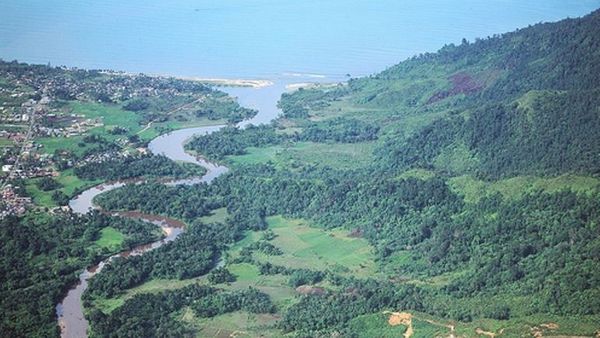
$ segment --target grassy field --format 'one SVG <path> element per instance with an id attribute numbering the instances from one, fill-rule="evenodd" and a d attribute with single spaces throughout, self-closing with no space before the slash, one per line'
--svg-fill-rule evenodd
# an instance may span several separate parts
<path id="1" fill-rule="evenodd" d="M 87 102 L 71 101 L 65 108 L 66 111 L 70 111 L 71 114 L 82 115 L 89 119 L 98 119 L 105 125 L 93 128 L 87 133 L 101 135 L 107 139 L 113 141 L 122 136 L 112 135 L 107 132 L 118 126 L 127 129 L 133 134 L 142 128 L 138 123 L 141 119 L 139 115 L 132 112 L 126 111 L 117 105 L 103 104 L 91 102 Z M 79 146 L 83 139 L 83 136 L 74 136 L 72 137 L 62 137 L 42 138 L 35 140 L 43 146 L 43 151 L 52 155 L 56 149 L 65 149 L 70 150 L 80 156 L 90 145 Z"/>
<path id="2" fill-rule="evenodd" d="M 322 270 L 329 268 L 337 269 L 340 273 L 357 276 L 376 276 L 375 265 L 369 246 L 363 239 L 348 238 L 346 232 L 340 230 L 328 231 L 310 227 L 306 222 L 300 219 L 289 219 L 279 216 L 267 218 L 269 228 L 278 236 L 270 242 L 285 251 L 282 256 L 268 256 L 254 253 L 254 257 L 260 261 L 292 267 L 316 269 Z M 247 263 L 227 264 L 227 268 L 238 278 L 233 283 L 216 285 L 224 290 L 242 290 L 253 287 L 268 294 L 276 306 L 278 315 L 257 315 L 239 311 L 210 318 L 198 318 L 188 307 L 176 313 L 176 319 L 197 330 L 198 337 L 217 337 L 234 335 L 238 337 L 282 337 L 275 327 L 280 314 L 288 307 L 298 301 L 296 290 L 288 285 L 288 276 L 280 275 L 261 275 L 255 265 Z M 545 336 L 575 335 L 580 336 L 593 336 L 595 331 L 599 329 L 596 318 L 583 316 L 577 317 L 563 317 L 547 315 L 517 317 L 506 321 L 487 319 L 481 319 L 470 322 L 458 322 L 435 317 L 422 313 L 409 311 L 412 316 L 411 327 L 413 332 L 411 337 L 421 338 L 438 336 L 483 337 L 493 334 L 508 337 L 528 336 L 538 331 Z M 126 299 L 140 293 L 155 293 L 184 287 L 193 283 L 208 284 L 206 277 L 184 280 L 168 280 L 154 279 L 129 290 L 125 294 L 113 299 L 97 299 L 93 302 L 95 307 L 107 313 L 122 305 Z M 359 338 L 401 337 L 408 327 L 404 325 L 391 326 L 388 322 L 389 314 L 375 313 L 357 317 L 348 324 L 353 332 L 360 332 Z M 242 247 L 260 239 L 263 232 L 248 232 L 245 238 L 227 251 L 228 260 L 235 258 Z M 226 215 L 225 210 L 219 209 L 207 218 L 219 219 Z M 111 233 L 107 231 L 102 237 L 109 238 Z M 327 282 L 322 282 L 317 285 L 328 287 Z M 403 311 L 403 309 L 389 309 L 389 311 Z M 497 301 L 491 298 L 489 302 Z"/>
<path id="3" fill-rule="evenodd" d="M 226 267 L 236 276 L 236 281 L 226 286 L 222 286 L 225 288 L 235 290 L 243 290 L 252 287 L 256 288 L 269 295 L 276 306 L 280 309 L 284 308 L 293 303 L 293 299 L 296 294 L 295 290 L 287 284 L 288 280 L 287 276 L 279 275 L 260 275 L 258 268 L 254 265 L 246 263 L 241 263 L 237 264 L 231 264 Z"/>
<path id="4" fill-rule="evenodd" d="M 228 122 L 224 120 L 211 120 L 204 118 L 191 121 L 170 121 L 158 123 L 152 123 L 149 129 L 140 130 L 138 134 L 142 140 L 150 140 L 162 134 L 162 130 L 175 130 L 185 128 L 190 128 L 197 127 L 218 125 L 222 125 Z"/>
<path id="5" fill-rule="evenodd" d="M 289 146 L 282 145 L 260 148 L 247 148 L 247 154 L 239 156 L 227 156 L 227 162 L 234 166 L 241 164 L 253 164 L 266 163 L 270 161 L 281 167 L 293 168 L 299 165 L 312 165 L 351 169 L 365 166 L 370 164 L 372 159 L 372 153 L 375 146 L 374 142 L 355 143 L 351 144 L 345 143 L 328 143 L 298 142 Z"/>
<path id="6" fill-rule="evenodd" d="M 402 337 L 407 327 L 403 325 L 392 326 L 387 323 L 389 316 L 379 313 L 373 314 L 363 315 L 355 318 L 350 321 L 349 326 L 350 330 L 356 333 L 358 338 L 372 338 L 370 337 L 391 338 Z"/>
<path id="7" fill-rule="evenodd" d="M 104 123 L 103 130 L 111 130 L 115 127 L 120 127 L 125 128 L 133 132 L 141 129 L 140 124 L 141 116 L 133 112 L 122 109 L 122 107 L 118 105 L 89 102 L 71 101 L 73 102 L 69 102 L 68 109 L 71 109 L 73 114 L 82 115 L 90 119 L 99 119 Z"/>
<path id="8" fill-rule="evenodd" d="M 202 217 L 199 220 L 203 223 L 223 223 L 227 217 L 228 216 L 227 209 L 225 208 L 219 208 L 219 209 L 212 210 L 211 215 Z"/>
<path id="9" fill-rule="evenodd" d="M 101 136 L 109 141 L 113 142 L 120 138 L 128 137 L 125 135 L 113 135 L 108 132 L 118 126 L 128 130 L 128 135 L 133 135 L 143 130 L 139 136 L 143 139 L 149 140 L 157 136 L 166 128 L 172 130 L 187 127 L 194 127 L 219 124 L 224 123 L 223 119 L 215 121 L 203 118 L 188 122 L 174 121 L 152 124 L 150 128 L 140 125 L 141 115 L 136 113 L 124 110 L 118 105 L 74 101 L 68 103 L 64 110 L 76 115 L 82 115 L 90 119 L 100 119 L 104 125 L 90 129 L 86 134 L 93 134 Z M 42 145 L 41 152 L 51 154 L 60 149 L 66 149 L 80 156 L 87 150 L 94 145 L 83 142 L 84 135 L 69 137 L 51 137 L 35 139 L 37 143 Z M 82 180 L 75 176 L 72 169 L 62 171 L 56 179 L 61 185 L 60 190 L 69 196 L 82 189 L 101 183 L 99 180 L 91 181 Z M 53 207 L 57 204 L 51 198 L 52 192 L 41 191 L 35 184 L 36 180 L 28 180 L 26 185 L 28 193 L 32 196 L 34 204 L 45 207 Z M 3 144 L 0 139 L 0 148 Z"/>
<path id="10" fill-rule="evenodd" d="M 26 181 L 25 182 L 25 188 L 28 196 L 31 196 L 34 204 L 38 206 L 51 208 L 57 206 L 55 202 L 52 199 L 51 194 L 52 196 L 52 191 L 43 191 L 36 186 L 37 179 L 31 179 Z"/>
<path id="11" fill-rule="evenodd" d="M 270 256 L 260 253 L 255 253 L 254 257 L 260 261 L 293 268 L 305 268 L 319 270 L 331 269 L 341 273 L 361 277 L 372 276 L 376 271 L 376 265 L 370 245 L 365 239 L 348 237 L 348 231 L 339 229 L 328 231 L 310 226 L 306 221 L 299 219 L 289 219 L 279 216 L 267 217 L 269 228 L 278 236 L 270 242 L 283 251 L 283 255 L 277 256 Z M 250 232 L 245 239 L 237 243 L 229 253 L 234 257 L 244 246 L 260 239 L 262 232 Z"/>
<path id="12" fill-rule="evenodd" d="M 69 196 L 74 196 L 76 192 L 91 186 L 101 183 L 99 180 L 90 181 L 86 180 L 82 180 L 75 176 L 72 169 L 68 169 L 60 173 L 60 175 L 54 179 L 60 184 L 59 190 Z M 51 197 L 53 192 L 54 191 L 43 191 L 38 188 L 36 184 L 40 179 L 30 179 L 26 181 L 26 190 L 28 195 L 32 197 L 34 203 L 39 206 L 46 207 L 53 207 L 57 206 Z"/>
<path id="13" fill-rule="evenodd" d="M 86 134 L 95 134 L 100 135 L 108 140 L 113 141 L 123 135 L 113 135 L 108 132 L 117 126 L 127 129 L 132 133 L 136 132 L 142 128 L 139 126 L 140 116 L 132 112 L 126 111 L 117 105 L 95 103 L 93 102 L 84 102 L 74 101 L 69 103 L 64 109 L 72 114 L 81 115 L 88 119 L 97 119 L 103 123 L 103 126 L 92 128 Z M 52 154 L 58 149 L 66 149 L 71 151 L 80 156 L 90 145 L 82 143 L 84 135 L 79 136 L 65 137 L 39 138 L 36 141 L 43 146 L 42 150 L 47 153 Z"/>
<path id="14" fill-rule="evenodd" d="M 499 193 L 506 198 L 512 198 L 516 199 L 526 193 L 538 190 L 549 192 L 556 192 L 562 190 L 571 190 L 580 193 L 588 193 L 597 189 L 600 185 L 600 179 L 593 177 L 579 176 L 567 174 L 561 176 L 549 178 L 543 178 L 532 176 L 521 176 L 490 182 L 481 181 L 471 176 L 460 176 L 449 179 L 449 184 L 454 191 L 464 196 L 465 202 L 475 203 L 482 197 L 490 194 Z"/>
<path id="15" fill-rule="evenodd" d="M 412 317 L 411 321 L 412 333 L 411 338 L 423 338 L 455 336 L 460 337 L 478 338 L 498 336 L 503 337 L 526 337 L 535 335 L 551 337 L 573 337 L 574 332 L 579 337 L 593 337 L 599 326 L 590 318 L 565 318 L 550 316 L 532 316 L 515 320 L 502 321 L 494 320 L 476 320 L 469 323 L 450 321 L 411 311 Z M 185 309 L 179 313 L 180 320 L 199 329 L 199 337 L 224 337 L 235 333 L 235 337 L 283 337 L 273 327 L 277 319 L 271 315 L 255 315 L 242 312 L 236 312 L 219 316 L 209 319 L 197 318 L 190 309 Z M 388 323 L 389 314 L 377 313 L 359 316 L 350 321 L 349 325 L 350 331 L 356 333 L 358 338 L 391 338 L 402 337 L 407 330 L 407 325 L 397 325 L 393 326 Z"/>
<path id="16" fill-rule="evenodd" d="M 116 229 L 112 227 L 106 227 L 101 230 L 100 234 L 100 238 L 94 243 L 101 248 L 106 248 L 110 250 L 114 250 L 120 248 L 125 238 L 125 237 L 121 232 Z"/>
<path id="17" fill-rule="evenodd" d="M 206 118 L 196 119 L 188 121 L 169 121 L 158 123 L 152 123 L 147 129 L 145 125 L 141 125 L 142 117 L 140 114 L 125 110 L 121 106 L 112 104 L 103 104 L 92 102 L 83 102 L 75 101 L 69 102 L 65 109 L 76 115 L 82 115 L 89 119 L 99 119 L 103 124 L 103 126 L 93 128 L 89 130 L 88 134 L 95 134 L 100 135 L 110 141 L 114 141 L 120 138 L 130 135 L 137 135 L 144 140 L 150 140 L 160 135 L 163 130 L 174 130 L 178 129 L 204 126 L 224 124 L 226 120 L 210 120 Z M 68 149 L 80 155 L 90 146 L 88 145 L 79 146 L 83 139 L 83 136 L 74 136 L 72 137 L 64 137 L 42 138 L 36 140 L 39 144 L 43 145 L 43 151 L 52 155 L 56 149 Z M 127 135 L 113 135 L 108 132 L 116 127 L 120 127 L 128 130 Z"/>
<path id="18" fill-rule="evenodd" d="M 76 136 L 72 137 L 66 137 L 44 138 L 40 138 L 36 139 L 36 143 L 42 145 L 42 152 L 49 154 L 54 154 L 56 150 L 60 149 L 64 149 L 69 150 L 78 155 L 82 155 L 89 146 L 87 145 L 83 145 L 82 141 L 83 137 L 81 136 Z M 78 146 L 81 142 L 82 146 Z"/>
<path id="19" fill-rule="evenodd" d="M 124 294 L 114 298 L 98 298 L 93 301 L 94 308 L 98 309 L 105 313 L 109 313 L 116 308 L 124 304 L 124 302 L 137 294 L 148 293 L 156 293 L 185 287 L 194 283 L 205 282 L 205 279 L 169 280 L 171 279 L 152 279 L 138 286 L 128 290 Z"/>
<path id="20" fill-rule="evenodd" d="M 14 142 L 11 140 L 4 138 L 0 138 L 0 148 L 6 147 L 10 147 L 14 145 Z"/>
<path id="21" fill-rule="evenodd" d="M 586 316 L 576 317 L 561 317 L 550 315 L 536 315 L 501 321 L 499 320 L 485 319 L 475 320 L 471 322 L 458 322 L 435 317 L 422 313 L 411 311 L 412 338 L 446 337 L 450 336 L 476 338 L 499 336 L 504 337 L 531 337 L 537 334 L 541 337 L 594 337 L 599 327 L 600 327 L 593 317 Z M 360 332 L 358 337 L 368 338 L 391 337 L 401 337 L 406 329 L 405 325 L 392 326 L 387 322 L 391 314 L 378 313 L 360 316 L 351 320 L 349 326 L 353 332 Z"/>
<path id="22" fill-rule="evenodd" d="M 521 337 L 534 336 L 537 332 L 540 337 L 594 337 L 597 331 L 600 327 L 596 318 L 588 316 L 572 317 L 562 317 L 546 314 L 542 314 L 511 319 L 504 321 L 489 319 L 479 319 L 468 323 L 462 322 L 446 322 L 455 325 L 455 332 L 457 336 L 474 337 L 486 337 L 482 332 L 492 333 L 501 337 Z M 437 319 L 424 314 L 420 314 L 419 318 L 426 318 L 430 321 L 436 322 Z"/>
<path id="23" fill-rule="evenodd" d="M 57 177 L 57 182 L 61 184 L 62 188 L 61 190 L 66 194 L 70 196 L 74 194 L 76 191 L 81 190 L 94 185 L 101 183 L 101 181 L 97 180 L 90 181 L 88 180 L 84 180 L 80 179 L 74 174 L 72 169 L 68 169 L 60 173 L 62 174 Z"/>
<path id="24" fill-rule="evenodd" d="M 258 260 L 289 267 L 317 269 L 333 269 L 343 274 L 357 276 L 374 276 L 376 269 L 374 259 L 370 246 L 364 239 L 349 238 L 347 232 L 341 230 L 325 231 L 321 229 L 310 227 L 305 221 L 296 219 L 287 219 L 280 216 L 274 216 L 267 219 L 270 229 L 278 236 L 271 242 L 283 250 L 284 254 L 280 256 L 268 256 L 260 254 L 255 255 Z M 235 290 L 242 290 L 252 286 L 268 294 L 279 309 L 284 309 L 295 302 L 296 291 L 288 285 L 288 277 L 281 275 L 260 275 L 258 269 L 255 265 L 244 263 L 230 264 L 226 267 L 236 276 L 237 280 L 233 283 L 219 285 L 222 289 Z M 125 300 L 139 293 L 151 293 L 184 287 L 193 283 L 208 283 L 205 277 L 185 280 L 170 280 L 154 279 L 129 290 L 124 294 L 116 298 L 110 299 L 94 299 L 94 306 L 106 313 L 123 304 Z M 261 238 L 262 232 L 248 232 L 247 236 L 230 249 L 227 253 L 228 259 L 234 258 L 242 247 Z M 197 324 L 203 327 L 212 327 L 219 323 L 219 318 L 226 318 L 237 314 L 229 314 L 209 320 L 199 319 Z M 222 209 L 216 209 L 214 214 L 205 218 L 209 220 L 217 221 L 226 217 L 226 211 Z M 104 243 L 110 243 L 111 233 L 103 233 Z"/>
<path id="25" fill-rule="evenodd" d="M 194 313 L 190 308 L 184 308 L 178 315 L 179 319 L 183 322 L 197 329 L 198 330 L 197 337 L 235 337 L 239 338 L 246 337 L 284 337 L 274 326 L 278 318 L 274 315 L 270 314 L 253 314 L 241 311 L 216 316 L 212 318 L 197 318 Z"/>

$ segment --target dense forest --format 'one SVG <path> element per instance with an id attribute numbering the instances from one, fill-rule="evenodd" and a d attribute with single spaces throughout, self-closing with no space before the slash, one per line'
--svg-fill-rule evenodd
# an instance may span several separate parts
<path id="1" fill-rule="evenodd" d="M 251 125 L 242 131 L 239 127 L 227 127 L 211 134 L 194 138 L 186 145 L 187 150 L 195 151 L 213 160 L 220 160 L 227 155 L 240 155 L 245 153 L 245 149 L 249 147 L 257 147 L 280 143 L 285 139 L 282 135 L 278 135 L 272 127 L 268 126 L 255 126 Z"/>
<path id="2" fill-rule="evenodd" d="M 88 296 L 99 295 L 106 297 L 113 296 L 124 290 L 140 284 L 150 278 L 171 278 L 186 279 L 202 275 L 208 272 L 218 258 L 219 249 L 225 244 L 231 242 L 231 236 L 232 230 L 222 226 L 197 224 L 191 227 L 175 241 L 166 244 L 143 255 L 116 259 L 107 266 L 105 271 L 91 280 Z"/>
<path id="3" fill-rule="evenodd" d="M 178 164 L 162 155 L 146 156 L 129 157 L 122 159 L 114 159 L 105 161 L 98 163 L 87 163 L 83 165 L 75 167 L 74 172 L 77 176 L 83 179 L 92 180 L 101 179 L 111 181 L 141 177 L 169 177 L 178 178 L 192 176 L 201 176 L 204 172 L 203 168 L 194 165 L 184 164 Z"/>
<path id="4" fill-rule="evenodd" d="M 273 305 L 267 295 L 255 289 L 251 288 L 241 291 L 228 292 L 211 287 L 193 285 L 181 289 L 155 294 L 142 294 L 136 296 L 108 315 L 98 311 L 91 313 L 90 317 L 95 323 L 95 335 L 99 337 L 195 337 L 194 332 L 181 325 L 173 317 L 175 312 L 189 306 L 198 317 L 210 317 L 239 310 L 243 310 L 253 313 L 268 313 L 273 311 Z"/>
<path id="5" fill-rule="evenodd" d="M 154 225 L 144 222 L 95 214 L 79 217 L 71 215 L 50 215 L 38 213 L 22 218 L 8 217 L 0 221 L 1 258 L 0 265 L 1 292 L 0 302 L 3 315 L 0 324 L 0 332 L 7 337 L 46 337 L 55 336 L 59 333 L 56 321 L 55 306 L 61 300 L 65 293 L 78 279 L 78 275 L 83 269 L 114 252 L 95 245 L 96 240 L 100 239 L 102 229 L 113 226 L 127 236 L 120 248 L 112 249 L 119 251 L 157 239 L 161 234 Z"/>

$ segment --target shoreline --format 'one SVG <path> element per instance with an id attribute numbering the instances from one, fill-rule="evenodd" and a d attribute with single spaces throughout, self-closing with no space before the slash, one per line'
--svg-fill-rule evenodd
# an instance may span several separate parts
<path id="1" fill-rule="evenodd" d="M 182 80 L 194 81 L 218 86 L 243 87 L 262 88 L 271 86 L 275 83 L 269 80 L 251 79 L 237 79 L 215 78 L 189 77 L 173 77 Z"/>
<path id="2" fill-rule="evenodd" d="M 219 86 L 262 88 L 274 85 L 274 82 L 270 80 L 260 79 L 248 79 L 238 78 L 234 79 L 226 78 L 217 78 L 189 76 L 183 76 L 167 75 L 143 73 L 137 73 L 118 71 L 106 70 L 102 70 L 101 73 L 111 75 L 132 76 L 146 76 L 158 78 L 169 78 L 190 81 Z"/>

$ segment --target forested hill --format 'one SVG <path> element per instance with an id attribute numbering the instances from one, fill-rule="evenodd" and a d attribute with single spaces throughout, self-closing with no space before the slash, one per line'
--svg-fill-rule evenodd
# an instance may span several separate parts
<path id="1" fill-rule="evenodd" d="M 362 120 L 375 121 L 387 127 L 380 136 L 388 141 L 377 152 L 385 167 L 400 171 L 412 168 L 436 169 L 453 175 L 474 174 L 487 179 L 529 174 L 598 173 L 600 161 L 600 10 L 579 19 L 569 19 L 556 23 L 539 24 L 513 32 L 469 43 L 464 40 L 460 46 L 446 45 L 437 53 L 416 56 L 371 77 L 351 80 L 347 86 L 324 90 L 305 90 L 284 96 L 281 105 L 287 117 L 306 115 L 321 119 L 342 113 Z"/>

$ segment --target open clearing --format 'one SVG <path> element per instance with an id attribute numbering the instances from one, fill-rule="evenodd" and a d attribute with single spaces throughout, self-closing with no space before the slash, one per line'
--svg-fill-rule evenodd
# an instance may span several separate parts
<path id="1" fill-rule="evenodd" d="M 0 148 L 6 147 L 10 147 L 14 145 L 15 144 L 13 140 L 11 140 L 4 138 L 0 138 Z"/>
<path id="2" fill-rule="evenodd" d="M 229 285 L 221 287 L 228 289 L 237 290 L 243 290 L 252 287 L 256 288 L 269 295 L 274 303 L 280 308 L 285 307 L 291 304 L 295 295 L 297 294 L 295 290 L 287 284 L 288 280 L 288 276 L 278 275 L 260 275 L 257 267 L 247 263 L 241 263 L 239 264 L 230 264 L 227 268 L 236 276 L 237 280 Z"/>
<path id="3" fill-rule="evenodd" d="M 271 256 L 255 252 L 254 257 L 261 262 L 269 262 L 273 264 L 294 268 L 303 268 L 317 270 L 329 269 L 344 274 L 360 277 L 373 276 L 376 272 L 376 266 L 371 246 L 365 239 L 349 237 L 349 231 L 340 229 L 328 230 L 312 227 L 305 221 L 301 219 L 288 219 L 281 216 L 267 217 L 267 223 L 276 236 L 270 243 L 282 250 L 284 254 L 277 256 Z M 245 246 L 260 239 L 263 232 L 249 232 L 246 238 L 234 246 L 231 253 L 233 257 Z"/>
<path id="4" fill-rule="evenodd" d="M 227 209 L 225 208 L 220 208 L 211 211 L 211 215 L 202 217 L 199 220 L 203 223 L 223 223 L 227 217 L 228 216 Z"/>
<path id="5" fill-rule="evenodd" d="M 407 329 L 407 326 L 402 324 L 393 326 L 388 324 L 388 315 L 380 313 L 370 314 L 359 316 L 351 320 L 349 324 L 350 331 L 356 333 L 358 338 L 372 338 L 376 337 L 387 338 L 395 338 L 402 337 L 405 333 Z"/>
<path id="6" fill-rule="evenodd" d="M 128 290 L 125 293 L 114 298 L 98 298 L 93 301 L 94 307 L 107 314 L 118 307 L 124 304 L 127 299 L 129 299 L 138 294 L 149 293 L 159 293 L 165 291 L 182 288 L 200 281 L 199 279 L 176 280 L 164 279 L 152 279 L 142 284 Z"/>
<path id="7" fill-rule="evenodd" d="M 499 193 L 506 198 L 517 199 L 527 193 L 539 190 L 550 193 L 557 192 L 563 190 L 571 190 L 578 193 L 586 193 L 595 191 L 600 185 L 600 179 L 593 177 L 579 176 L 567 174 L 549 178 L 543 178 L 532 176 L 517 176 L 512 178 L 499 180 L 495 182 L 491 183 L 479 180 L 471 176 L 460 176 L 449 179 L 450 187 L 456 192 L 464 196 L 465 201 L 471 203 L 475 203 L 483 196 Z"/>
<path id="8" fill-rule="evenodd" d="M 114 249 L 118 249 L 122 244 L 125 238 L 125 237 L 121 232 L 116 229 L 112 227 L 107 227 L 102 229 L 100 233 L 100 238 L 94 243 L 98 246 L 102 248 Z"/>
<path id="9" fill-rule="evenodd" d="M 68 169 L 61 172 L 59 176 L 54 178 L 60 185 L 59 191 L 61 191 L 68 196 L 73 196 L 77 192 L 89 187 L 99 184 L 102 180 L 83 180 L 79 178 L 73 173 L 73 169 Z M 26 181 L 26 192 L 32 197 L 34 204 L 45 207 L 53 207 L 57 206 L 52 198 L 53 190 L 49 191 L 44 191 L 38 188 L 36 184 L 40 179 L 30 179 Z"/>
<path id="10" fill-rule="evenodd" d="M 281 167 L 293 168 L 300 164 L 305 165 L 314 165 L 349 169 L 367 166 L 371 163 L 373 150 L 375 147 L 375 142 L 351 143 L 326 143 L 304 142 L 299 142 L 289 145 L 280 145 L 260 148 L 252 147 L 246 149 L 247 154 L 238 156 L 227 156 L 227 162 L 232 165 L 266 163 L 270 161 Z"/>
<path id="11" fill-rule="evenodd" d="M 179 319 L 185 323 L 199 329 L 198 337 L 212 337 L 225 338 L 234 337 L 238 338 L 247 337 L 284 337 L 273 327 L 278 319 L 278 315 L 268 314 L 253 314 L 241 311 L 216 316 L 212 318 L 197 318 L 190 308 L 184 308 L 179 315 Z"/>

